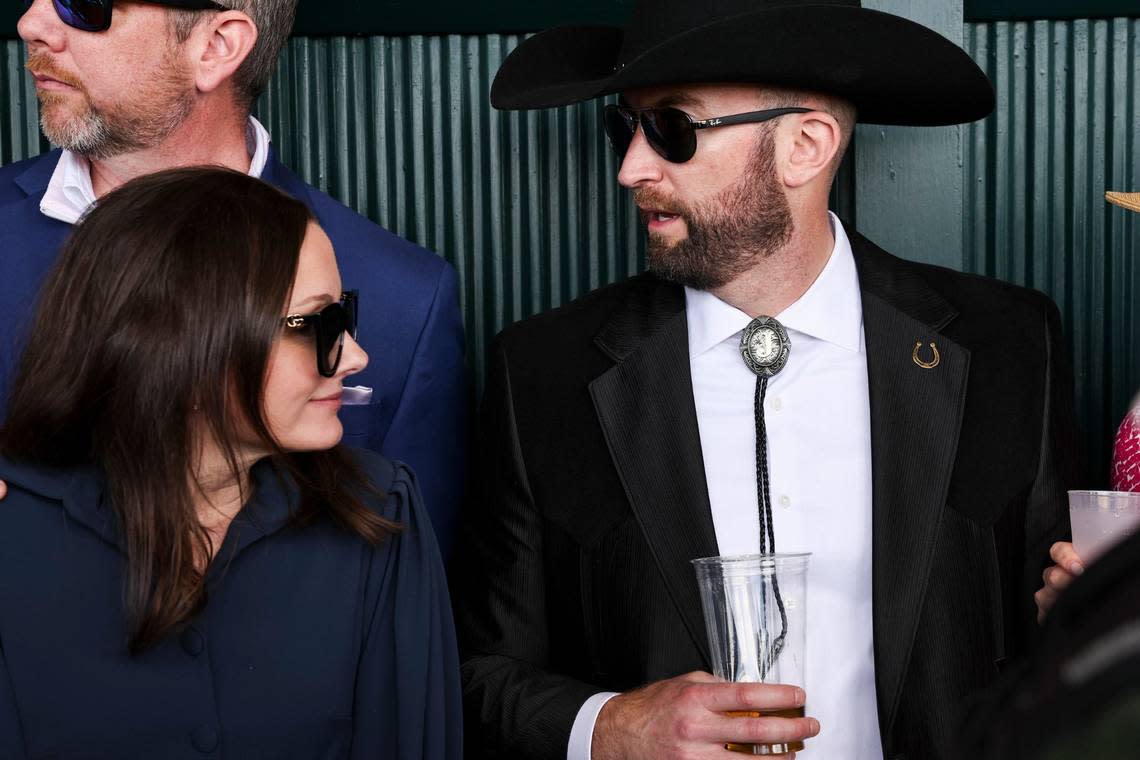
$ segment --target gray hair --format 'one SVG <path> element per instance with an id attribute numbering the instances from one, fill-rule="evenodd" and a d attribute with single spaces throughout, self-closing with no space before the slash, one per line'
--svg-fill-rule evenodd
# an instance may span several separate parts
<path id="1" fill-rule="evenodd" d="M 235 73 L 234 81 L 237 94 L 242 106 L 249 107 L 264 90 L 275 69 L 277 58 L 291 32 L 298 0 L 222 0 L 222 4 L 230 9 L 242 12 L 251 18 L 258 31 L 258 37 L 248 56 Z M 185 42 L 197 25 L 204 17 L 201 11 L 169 9 L 174 36 L 179 43 Z"/>

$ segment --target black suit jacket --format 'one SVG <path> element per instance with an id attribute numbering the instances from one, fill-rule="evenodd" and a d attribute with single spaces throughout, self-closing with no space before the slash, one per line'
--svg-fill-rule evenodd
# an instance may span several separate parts
<path id="1" fill-rule="evenodd" d="M 691 559 L 717 554 L 692 393 L 683 288 L 644 274 L 507 328 L 492 347 L 481 425 L 479 495 L 453 574 L 462 655 L 469 757 L 564 758 L 571 726 L 581 704 L 595 691 L 621 690 L 711 666 Z M 1035 626 L 1033 600 L 1050 544 L 1068 534 L 1065 490 L 1072 479 L 1075 447 L 1070 374 L 1063 360 L 1057 308 L 1041 294 L 995 281 L 902 261 L 853 233 L 852 242 L 860 280 L 869 373 L 873 487 L 873 615 L 878 712 L 886 757 L 925 760 L 946 756 L 962 698 L 993 680 L 1005 658 L 1019 654 Z M 911 357 L 917 342 L 936 343 L 942 359 L 935 369 L 920 369 Z"/>

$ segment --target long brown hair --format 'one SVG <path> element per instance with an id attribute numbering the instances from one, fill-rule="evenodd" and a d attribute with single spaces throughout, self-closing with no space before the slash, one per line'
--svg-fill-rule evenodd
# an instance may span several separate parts
<path id="1" fill-rule="evenodd" d="M 135 653 L 163 639 L 193 616 L 206 601 L 200 558 L 209 557 L 210 541 L 196 514 L 193 471 L 199 436 L 206 431 L 219 443 L 240 483 L 237 442 L 251 430 L 267 449 L 280 477 L 292 478 L 299 492 L 295 519 L 302 524 L 322 514 L 374 545 L 399 528 L 362 503 L 368 493 L 377 494 L 361 469 L 340 446 L 321 452 L 286 453 L 276 444 L 263 416 L 263 389 L 270 350 L 279 336 L 310 214 L 307 207 L 259 180 L 223 168 L 170 170 L 136 179 L 104 197 L 73 231 L 46 282 L 10 397 L 6 423 L 0 433 L 0 452 L 8 458 L 61 467 L 93 462 L 103 471 L 111 504 L 119 517 L 126 548 L 125 606 L 131 628 L 130 650 Z"/>

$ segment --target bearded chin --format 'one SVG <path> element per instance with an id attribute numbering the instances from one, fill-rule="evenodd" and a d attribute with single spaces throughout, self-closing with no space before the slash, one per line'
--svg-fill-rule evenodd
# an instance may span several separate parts
<path id="1" fill-rule="evenodd" d="M 716 289 L 730 282 L 787 245 L 795 229 L 789 204 L 776 175 L 773 140 L 770 133 L 761 139 L 741 180 L 705 204 L 679 210 L 679 215 L 684 221 L 689 235 L 675 242 L 654 233 L 649 234 L 646 253 L 648 269 L 664 279 L 700 290 Z"/>

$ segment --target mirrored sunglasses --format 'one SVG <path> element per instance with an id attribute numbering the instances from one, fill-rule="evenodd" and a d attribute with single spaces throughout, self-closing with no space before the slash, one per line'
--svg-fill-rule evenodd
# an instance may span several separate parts
<path id="1" fill-rule="evenodd" d="M 54 8 L 59 18 L 67 25 L 83 31 L 96 32 L 105 31 L 110 27 L 114 0 L 52 0 Z M 211 0 L 140 0 L 149 3 L 188 10 L 227 10 L 226 6 L 221 5 Z M 25 9 L 30 8 L 35 0 L 24 0 Z"/>

